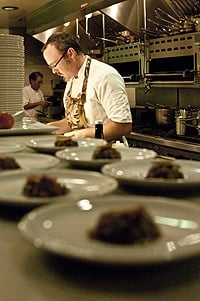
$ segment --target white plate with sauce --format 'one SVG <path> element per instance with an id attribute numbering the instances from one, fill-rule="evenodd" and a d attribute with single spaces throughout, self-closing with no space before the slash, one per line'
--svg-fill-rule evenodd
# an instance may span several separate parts
<path id="1" fill-rule="evenodd" d="M 33 246 L 45 251 L 64 257 L 86 262 L 98 264 L 118 266 L 137 267 L 152 265 L 168 264 L 200 255 L 200 207 L 191 203 L 176 201 L 175 199 L 156 197 L 127 196 L 111 196 L 107 195 L 102 198 L 93 198 L 81 199 L 76 202 L 59 205 L 49 205 L 35 209 L 30 213 L 23 217 L 18 226 L 22 234 Z M 160 229 L 161 235 L 158 239 L 144 244 L 132 244 L 126 245 L 114 244 L 92 239 L 89 237 L 88 233 L 95 225 L 100 215 L 112 209 L 130 208 L 135 205 L 142 205 L 152 217 L 155 222 Z"/>

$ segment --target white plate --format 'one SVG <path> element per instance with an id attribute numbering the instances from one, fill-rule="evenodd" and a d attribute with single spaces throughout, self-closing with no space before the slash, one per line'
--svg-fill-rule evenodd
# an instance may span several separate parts
<path id="1" fill-rule="evenodd" d="M 192 189 L 200 189 L 200 161 L 182 160 L 178 160 L 173 161 L 180 166 L 182 171 L 184 175 L 184 179 L 173 179 L 151 178 L 145 178 L 151 166 L 152 159 L 144 161 L 137 161 L 133 160 L 128 162 L 120 162 L 106 165 L 102 168 L 102 172 L 105 174 L 113 177 L 119 181 L 119 183 L 127 185 L 131 187 L 136 187 L 142 191 L 144 189 L 148 189 L 157 191 L 164 190 L 169 192 L 172 191 L 178 191 L 182 192 L 183 190 Z"/>
<path id="2" fill-rule="evenodd" d="M 6 172 L 3 174 L 0 173 L 0 180 L 1 184 L 0 195 L 0 203 L 2 204 L 28 207 L 32 206 L 36 206 L 53 202 L 66 202 L 72 200 L 76 197 L 84 197 L 96 195 L 101 195 L 109 193 L 117 188 L 117 181 L 114 179 L 101 174 L 97 172 L 92 172 L 77 170 L 65 170 L 55 169 L 53 170 L 48 170 L 47 174 L 50 176 L 54 176 L 69 189 L 69 192 L 63 196 L 43 198 L 39 197 L 27 197 L 22 194 L 22 191 L 26 181 L 27 176 L 30 174 L 45 174 L 45 170 L 33 170 L 29 171 L 25 170 L 18 171 Z"/>
<path id="3" fill-rule="evenodd" d="M 9 156 L 13 157 L 22 169 L 31 170 L 31 171 L 34 169 L 45 169 L 54 167 L 61 161 L 53 156 L 42 154 L 38 154 L 32 153 L 34 154 L 24 153 L 10 153 Z M 7 170 L 0 170 L 0 174 L 3 172 L 7 172 Z"/>
<path id="4" fill-rule="evenodd" d="M 5 142 L 1 141 L 0 144 L 0 153 L 4 153 L 17 152 L 24 150 L 25 146 L 20 144 L 11 143 L 9 142 Z"/>
<path id="5" fill-rule="evenodd" d="M 44 134 L 52 132 L 56 130 L 57 128 L 58 127 L 51 126 L 38 122 L 30 122 L 30 123 L 25 125 L 19 124 L 20 125 L 15 124 L 13 128 L 9 129 L 0 129 L 0 136 L 20 135 L 39 134 Z"/>
<path id="6" fill-rule="evenodd" d="M 168 263 L 191 257 L 200 255 L 200 207 L 183 201 L 179 202 L 173 199 L 157 197 L 150 197 L 128 196 L 104 196 L 104 198 L 93 198 L 83 199 L 77 202 L 60 205 L 49 205 L 35 210 L 23 217 L 18 226 L 24 237 L 36 247 L 62 256 L 80 260 L 102 264 L 106 264 L 126 266 L 141 266 L 151 264 L 155 264 Z M 112 209 L 129 208 L 137 204 L 143 205 L 149 213 L 154 219 L 161 231 L 161 237 L 153 242 L 144 244 L 121 245 L 102 242 L 97 240 L 93 240 L 88 237 L 88 231 L 92 229 L 96 224 L 98 217 L 103 213 Z"/>
<path id="7" fill-rule="evenodd" d="M 119 161 L 119 159 L 96 159 L 96 160 L 91 158 L 94 152 L 94 147 L 90 147 L 86 148 L 71 148 L 66 149 L 56 152 L 56 156 L 61 159 L 65 160 L 73 166 L 75 166 L 83 168 L 98 169 L 102 167 L 103 165 L 114 162 L 115 161 Z M 144 149 L 140 148 L 133 148 L 123 147 L 125 148 L 120 148 L 116 149 L 120 152 L 121 156 L 121 159 L 123 162 L 130 159 L 141 160 L 151 158 L 155 158 L 157 155 L 157 153 L 151 150 Z"/>
<path id="8" fill-rule="evenodd" d="M 31 139 L 31 140 L 27 142 L 27 146 L 39 152 L 50 153 L 54 153 L 59 150 L 66 149 L 64 148 L 69 148 L 71 147 L 64 146 L 58 147 L 60 146 L 55 146 L 56 137 L 44 137 L 46 138 L 35 139 Z M 71 139 L 78 142 L 78 146 L 83 147 L 94 146 L 99 145 L 106 144 L 106 141 L 101 139 L 83 138 L 73 138 Z"/>

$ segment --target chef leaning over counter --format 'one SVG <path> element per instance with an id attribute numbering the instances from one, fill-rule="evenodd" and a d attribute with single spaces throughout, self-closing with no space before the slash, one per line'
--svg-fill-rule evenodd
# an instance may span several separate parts
<path id="1" fill-rule="evenodd" d="M 102 120 L 104 124 L 104 135 L 105 139 L 117 139 L 131 132 L 132 126 L 132 117 L 123 79 L 117 71 L 112 67 L 95 59 L 91 58 L 83 53 L 76 37 L 70 36 L 66 32 L 51 34 L 42 50 L 45 59 L 52 72 L 62 77 L 67 82 L 63 100 L 65 109 L 65 118 L 61 120 L 49 123 L 59 127 L 56 133 L 60 135 L 71 131 L 74 137 L 94 137 L 95 133 L 94 125 L 97 120 Z"/>

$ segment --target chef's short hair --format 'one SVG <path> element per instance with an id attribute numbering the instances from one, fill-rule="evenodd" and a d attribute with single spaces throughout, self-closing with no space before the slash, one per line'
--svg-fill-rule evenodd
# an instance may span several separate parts
<path id="1" fill-rule="evenodd" d="M 29 82 L 31 82 L 31 80 L 36 80 L 38 76 L 39 77 L 42 77 L 43 79 L 43 74 L 41 72 L 37 71 L 36 72 L 32 72 L 29 76 Z"/>
<path id="2" fill-rule="evenodd" d="M 49 44 L 55 45 L 56 48 L 61 52 L 65 51 L 70 48 L 73 48 L 78 54 L 82 52 L 82 50 L 79 41 L 77 37 L 69 34 L 66 32 L 55 32 L 57 33 L 53 33 L 47 40 L 42 49 L 42 53 L 46 49 Z"/>

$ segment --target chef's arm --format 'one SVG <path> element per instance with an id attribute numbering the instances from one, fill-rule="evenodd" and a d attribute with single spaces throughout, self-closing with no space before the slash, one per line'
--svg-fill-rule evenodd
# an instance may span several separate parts
<path id="1" fill-rule="evenodd" d="M 112 121 L 108 121 L 107 123 L 103 125 L 104 138 L 105 140 L 109 140 L 118 139 L 125 135 L 129 134 L 131 132 L 132 128 L 132 123 L 119 123 Z M 74 132 L 71 132 L 72 135 L 77 138 L 86 138 L 84 137 L 94 138 L 95 136 L 95 130 L 93 126 L 92 128 L 88 128 L 72 131 Z"/>
<path id="2" fill-rule="evenodd" d="M 39 106 L 40 105 L 44 107 L 48 106 L 49 105 L 48 101 L 42 100 L 32 103 L 26 103 L 28 104 L 24 105 L 24 108 L 25 110 L 32 109 L 35 107 Z"/>
<path id="3" fill-rule="evenodd" d="M 66 118 L 62 118 L 64 119 L 53 121 L 54 122 L 50 122 L 46 125 L 54 126 L 58 127 L 58 130 L 55 131 L 55 134 L 63 134 L 67 132 L 71 132 L 71 129 L 67 122 Z"/>

